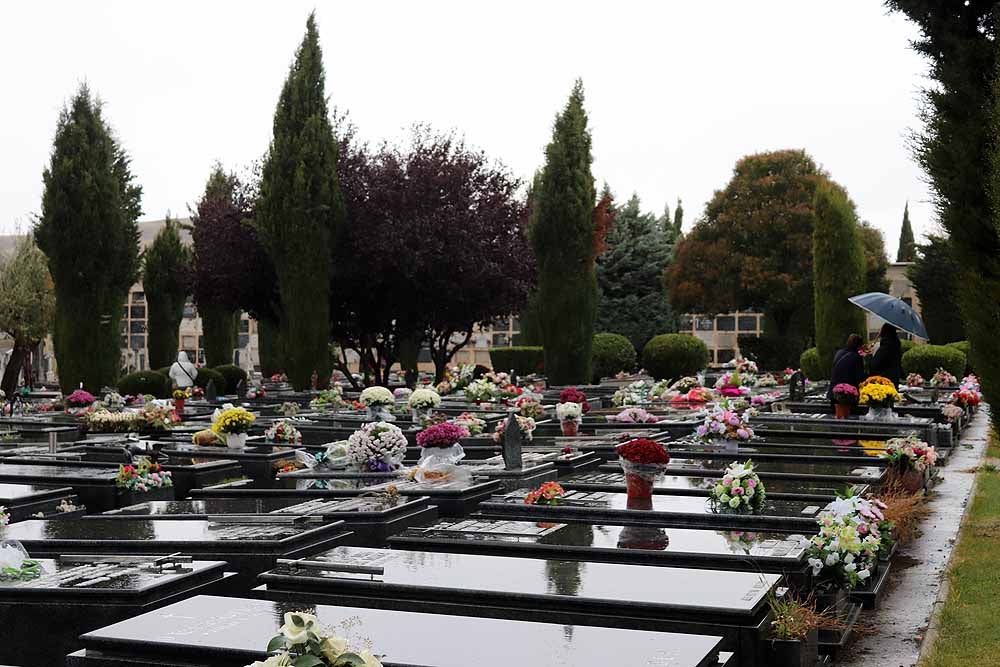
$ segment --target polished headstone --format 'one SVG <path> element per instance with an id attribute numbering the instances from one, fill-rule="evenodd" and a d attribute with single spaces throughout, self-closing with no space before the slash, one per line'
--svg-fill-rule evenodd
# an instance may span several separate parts
<path id="1" fill-rule="evenodd" d="M 866 487 L 820 481 L 800 480 L 776 478 L 764 480 L 766 493 L 772 497 L 786 496 L 833 500 L 849 486 L 857 493 L 861 493 Z M 720 478 L 716 475 L 709 475 L 704 476 L 688 475 L 665 475 L 653 481 L 653 491 L 666 494 L 707 496 Z M 625 492 L 626 485 L 624 472 L 590 472 L 576 474 L 560 480 L 560 484 L 567 489 L 585 490 L 590 489 L 617 492 Z"/>
<path id="2" fill-rule="evenodd" d="M 174 517 L 180 515 L 189 517 L 219 515 L 262 515 L 271 514 L 285 516 L 336 516 L 346 514 L 382 514 L 395 510 L 404 510 L 416 503 L 427 502 L 425 497 L 400 498 L 393 506 L 372 497 L 358 497 L 341 499 L 247 498 L 212 498 L 176 501 L 154 501 L 142 503 L 106 512 L 102 516 L 111 517 L 133 516 L 153 519 Z"/>

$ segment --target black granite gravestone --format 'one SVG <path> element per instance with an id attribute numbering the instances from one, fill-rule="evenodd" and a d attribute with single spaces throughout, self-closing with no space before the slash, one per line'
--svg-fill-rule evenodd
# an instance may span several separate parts
<path id="1" fill-rule="evenodd" d="M 788 382 L 789 390 L 789 400 L 794 401 L 803 400 L 806 394 L 806 375 L 800 370 L 796 370 L 792 375 Z"/>
<path id="2" fill-rule="evenodd" d="M 206 385 L 204 393 L 205 395 L 205 400 L 209 403 L 214 403 L 218 401 L 217 388 L 213 380 L 211 378 Z"/>
<path id="3" fill-rule="evenodd" d="M 584 667 L 663 665 L 673 667 L 723 667 L 718 657 L 720 637 L 541 623 L 533 619 L 507 620 L 398 611 L 289 604 L 200 595 L 82 636 L 81 641 L 85 648 L 67 658 L 66 667 L 114 667 L 146 665 L 161 667 L 191 667 L 197 665 L 216 667 L 240 667 L 265 658 L 264 649 L 269 638 L 275 634 L 285 612 L 296 610 L 315 611 L 321 623 L 351 642 L 352 647 L 369 648 L 388 667 L 501 667 L 537 665 Z"/>
<path id="4" fill-rule="evenodd" d="M 22 521 L 40 513 L 45 517 L 54 518 L 66 513 L 60 510 L 59 506 L 64 503 L 74 506 L 81 506 L 80 502 L 71 487 L 25 485 L 0 483 L 0 506 L 5 508 L 12 522 Z"/>
<path id="5" fill-rule="evenodd" d="M 884 478 L 885 469 L 876 467 L 859 467 L 848 464 L 824 463 L 816 463 L 803 460 L 793 461 L 759 461 L 754 458 L 755 470 L 762 480 L 781 479 L 826 482 L 836 484 L 856 483 L 874 485 L 881 484 Z M 721 477 L 723 471 L 734 459 L 713 459 L 673 458 L 665 471 L 667 475 L 689 475 L 700 476 L 713 475 Z M 604 464 L 598 468 L 600 472 L 623 472 L 619 463 Z"/>
<path id="6" fill-rule="evenodd" d="M 522 447 L 524 436 L 519 423 L 514 412 L 511 412 L 508 416 L 502 442 L 502 456 L 506 470 L 519 470 L 522 466 Z"/>

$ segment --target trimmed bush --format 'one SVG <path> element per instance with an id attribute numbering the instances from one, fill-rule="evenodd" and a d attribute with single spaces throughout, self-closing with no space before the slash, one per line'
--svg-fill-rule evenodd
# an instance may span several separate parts
<path id="1" fill-rule="evenodd" d="M 901 350 L 903 354 L 904 354 L 911 349 L 917 345 L 913 340 L 909 339 L 900 339 L 901 346 Z"/>
<path id="2" fill-rule="evenodd" d="M 494 348 L 490 350 L 491 363 L 494 371 L 499 372 L 507 372 L 512 370 L 519 375 L 527 375 L 544 372 L 544 349 L 539 346 L 516 346 L 503 348 Z"/>
<path id="3" fill-rule="evenodd" d="M 829 379 L 830 368 L 823 368 L 817 348 L 813 347 L 804 351 L 801 355 L 799 361 L 799 366 L 809 380 L 824 380 Z"/>
<path id="4" fill-rule="evenodd" d="M 247 377 L 247 373 L 239 367 L 231 364 L 215 366 L 212 370 L 219 373 L 224 377 L 226 386 L 230 392 L 235 392 L 237 387 L 241 381 L 246 385 Z"/>
<path id="5" fill-rule="evenodd" d="M 173 366 L 171 365 L 160 368 L 154 370 L 170 379 L 170 368 Z"/>
<path id="6" fill-rule="evenodd" d="M 620 334 L 610 333 L 599 333 L 594 336 L 592 351 L 592 367 L 595 383 L 599 382 L 602 377 L 612 377 L 622 371 L 629 372 L 635 369 L 637 353 L 630 339 Z"/>
<path id="7" fill-rule="evenodd" d="M 971 348 L 969 341 L 963 340 L 949 343 L 945 346 L 951 347 L 960 351 L 966 356 L 966 363 L 965 374 L 974 373 L 974 369 L 972 365 Z"/>
<path id="8" fill-rule="evenodd" d="M 210 368 L 199 368 L 195 381 L 196 386 L 206 389 L 210 380 L 214 381 L 215 388 L 218 395 L 224 394 L 228 392 L 228 385 L 224 376 L 220 373 Z"/>
<path id="9" fill-rule="evenodd" d="M 917 373 L 928 379 L 933 376 L 938 368 L 942 368 L 959 378 L 964 374 L 966 363 L 966 356 L 960 349 L 944 345 L 928 345 L 916 345 L 902 355 L 902 365 L 904 374 Z"/>
<path id="10" fill-rule="evenodd" d="M 678 379 L 685 376 L 695 375 L 706 367 L 709 357 L 707 346 L 700 339 L 688 334 L 661 334 L 651 339 L 643 348 L 642 359 L 645 370 L 657 379 Z"/>
<path id="11" fill-rule="evenodd" d="M 118 392 L 123 395 L 139 395 L 150 394 L 157 398 L 169 398 L 171 393 L 171 382 L 167 376 L 157 371 L 140 371 L 125 376 L 120 379 L 117 386 Z"/>

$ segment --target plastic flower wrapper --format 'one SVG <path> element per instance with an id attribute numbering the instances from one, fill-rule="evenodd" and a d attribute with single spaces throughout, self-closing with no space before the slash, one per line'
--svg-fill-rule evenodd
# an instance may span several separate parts
<path id="1" fill-rule="evenodd" d="M 455 482 L 469 482 L 473 478 L 470 471 L 458 465 L 465 456 L 464 450 L 459 443 L 459 439 L 470 436 L 468 430 L 461 426 L 450 423 L 442 423 L 430 427 L 417 435 L 417 440 L 422 449 L 420 458 L 414 474 L 414 479 L 421 482 L 447 480 Z"/>
<path id="2" fill-rule="evenodd" d="M 558 403 L 555 408 L 556 412 L 556 416 L 559 421 L 572 421 L 578 423 L 582 421 L 583 408 L 581 404 L 573 402 Z"/>
<path id="3" fill-rule="evenodd" d="M 0 544 L 0 580 L 17 580 L 26 581 L 37 578 L 44 572 L 38 561 L 31 559 L 27 551 L 18 540 L 2 540 Z"/>

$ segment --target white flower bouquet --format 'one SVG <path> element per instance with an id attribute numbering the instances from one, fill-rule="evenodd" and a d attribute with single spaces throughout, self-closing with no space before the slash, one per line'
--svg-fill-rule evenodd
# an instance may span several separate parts
<path id="1" fill-rule="evenodd" d="M 495 402 L 500 398 L 499 387 L 495 384 L 483 378 L 480 378 L 469 383 L 465 388 L 464 392 L 467 400 L 476 403 L 490 403 Z"/>
<path id="2" fill-rule="evenodd" d="M 373 386 L 363 390 L 360 395 L 360 402 L 367 407 L 382 407 L 394 405 L 395 399 L 391 391 L 384 387 L 380 386 Z"/>
<path id="3" fill-rule="evenodd" d="M 348 458 L 361 470 L 369 472 L 387 472 L 399 468 L 407 448 L 407 440 L 400 428 L 392 424 L 380 421 L 367 424 L 348 437 Z"/>
<path id="4" fill-rule="evenodd" d="M 265 430 L 265 437 L 268 442 L 282 442 L 286 443 L 297 444 L 302 442 L 302 435 L 292 423 L 283 419 L 279 419 L 272 423 L 270 427 Z"/>
<path id="5" fill-rule="evenodd" d="M 428 388 L 418 388 L 411 393 L 408 398 L 409 407 L 414 410 L 426 410 L 438 407 L 441 403 L 441 397 L 435 390 Z"/>
<path id="6" fill-rule="evenodd" d="M 724 472 L 723 477 L 710 492 L 710 499 L 715 511 L 725 510 L 757 514 L 763 509 L 766 497 L 765 488 L 756 472 L 752 461 L 748 460 L 745 464 L 738 462 L 731 463 Z"/>
<path id="7" fill-rule="evenodd" d="M 556 416 L 559 421 L 571 421 L 580 422 L 582 419 L 582 407 L 579 403 L 571 402 L 567 402 L 565 403 L 560 403 L 555 406 Z"/>
<path id="8" fill-rule="evenodd" d="M 381 661 L 367 649 L 359 651 L 352 650 L 347 639 L 335 636 L 330 630 L 321 627 L 316 616 L 300 611 L 284 613 L 284 623 L 279 629 L 279 634 L 270 639 L 266 651 L 272 655 L 263 661 L 256 661 L 246 667 L 382 667 Z"/>

